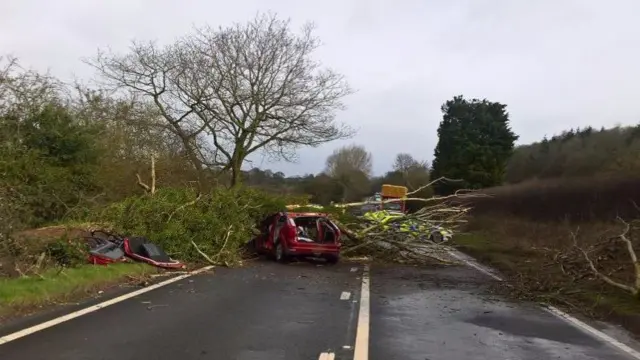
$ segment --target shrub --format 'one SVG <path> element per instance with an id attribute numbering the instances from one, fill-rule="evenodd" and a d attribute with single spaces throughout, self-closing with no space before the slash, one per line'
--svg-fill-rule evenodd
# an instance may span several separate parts
<path id="1" fill-rule="evenodd" d="M 482 190 L 492 197 L 470 199 L 474 215 L 481 215 L 490 214 L 508 216 L 515 216 L 537 221 L 577 221 L 612 220 L 619 216 L 625 218 L 635 218 L 638 212 L 637 205 L 640 205 L 640 177 L 601 177 L 593 178 L 568 178 L 530 181 L 514 185 L 509 185 Z"/>
<path id="2" fill-rule="evenodd" d="M 274 196 L 258 190 L 239 187 L 230 189 L 217 188 L 208 193 L 198 195 L 195 190 L 183 188 L 166 188 L 158 190 L 152 197 L 147 195 L 132 197 L 110 206 L 101 214 L 96 214 L 101 220 L 110 222 L 116 230 L 123 234 L 143 236 L 158 244 L 169 254 L 184 261 L 201 261 L 205 258 L 198 252 L 195 246 L 216 262 L 232 263 L 239 259 L 239 250 L 253 235 L 256 223 L 270 213 L 284 210 L 287 199 Z"/>
<path id="3" fill-rule="evenodd" d="M 76 239 L 71 239 L 66 236 L 46 245 L 45 250 L 47 255 L 56 265 L 66 267 L 75 267 L 87 262 L 86 247 L 84 243 L 76 241 Z"/>

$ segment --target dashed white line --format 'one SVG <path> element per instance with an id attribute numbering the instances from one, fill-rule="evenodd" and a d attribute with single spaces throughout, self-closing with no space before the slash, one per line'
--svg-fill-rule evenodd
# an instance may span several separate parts
<path id="1" fill-rule="evenodd" d="M 640 352 L 602 332 L 553 306 L 544 306 L 543 309 L 586 333 L 629 355 L 635 359 L 640 360 Z M 474 263 L 457 254 L 452 249 L 449 254 L 469 266 L 499 281 L 503 281 L 505 280 L 485 268 Z"/>
<path id="2" fill-rule="evenodd" d="M 64 315 L 59 317 L 7 335 L 0 338 L 0 345 L 10 342 L 48 328 L 101 309 L 126 300 L 142 294 L 184 279 L 189 277 L 209 270 L 213 268 L 213 266 L 207 266 L 185 274 L 174 277 L 164 281 L 126 294 L 83 309 Z"/>
<path id="3" fill-rule="evenodd" d="M 335 358 L 335 353 L 329 352 L 324 352 L 320 354 L 318 360 L 334 360 Z"/>
<path id="4" fill-rule="evenodd" d="M 355 347 L 353 360 L 368 360 L 369 342 L 370 310 L 370 283 L 369 266 L 365 265 L 363 270 L 361 291 L 360 298 L 360 305 L 358 317 Z"/>
<path id="5" fill-rule="evenodd" d="M 356 267 L 352 267 L 350 270 L 350 272 L 355 272 L 359 269 Z"/>
<path id="6" fill-rule="evenodd" d="M 340 300 L 349 300 L 351 296 L 351 293 L 346 291 L 344 291 L 341 293 Z"/>

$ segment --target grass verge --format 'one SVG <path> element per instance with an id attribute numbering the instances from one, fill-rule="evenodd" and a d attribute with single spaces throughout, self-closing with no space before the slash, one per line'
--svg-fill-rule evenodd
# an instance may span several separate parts
<path id="1" fill-rule="evenodd" d="M 569 231 L 576 228 L 579 224 L 557 223 L 544 223 L 515 218 L 499 217 L 473 218 L 468 233 L 457 236 L 452 243 L 460 250 L 475 258 L 480 262 L 499 270 L 513 287 L 498 286 L 503 293 L 517 299 L 541 302 L 556 305 L 568 311 L 619 324 L 636 335 L 640 335 L 640 301 L 624 291 L 611 286 L 594 277 L 581 257 L 574 253 L 570 253 L 572 242 Z M 633 269 L 624 248 L 621 244 L 613 243 L 607 251 L 592 255 L 600 261 L 596 264 L 603 272 L 623 283 L 631 284 L 633 280 Z M 595 243 L 606 234 L 617 232 L 615 223 L 585 223 L 580 225 L 583 235 L 580 239 L 581 244 Z"/>
<path id="2" fill-rule="evenodd" d="M 125 263 L 106 266 L 87 265 L 66 269 L 62 273 L 55 270 L 49 270 L 38 276 L 34 276 L 15 278 L 0 278 L 0 316 L 8 316 L 45 305 L 60 303 L 81 297 L 89 293 L 117 284 L 134 280 L 141 280 L 154 273 L 158 272 L 158 270 L 146 264 L 138 263 Z"/>

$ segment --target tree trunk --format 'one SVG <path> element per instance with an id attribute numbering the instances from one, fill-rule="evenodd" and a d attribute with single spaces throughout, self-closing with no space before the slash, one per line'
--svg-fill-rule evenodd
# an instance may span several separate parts
<path id="1" fill-rule="evenodd" d="M 231 187 L 234 187 L 240 184 L 240 169 L 233 165 L 231 169 L 231 174 L 232 174 L 230 182 Z"/>
<path id="2" fill-rule="evenodd" d="M 231 181 L 230 185 L 233 187 L 240 185 L 241 181 L 241 168 L 243 163 L 244 157 L 244 153 L 242 149 L 236 144 L 236 149 L 233 154 L 231 160 Z M 244 138 L 242 138 L 238 141 L 244 141 Z"/>
<path id="3" fill-rule="evenodd" d="M 241 184 L 241 177 L 242 173 L 241 172 L 242 161 L 234 159 L 232 162 L 231 167 L 231 177 L 230 184 L 232 188 Z"/>

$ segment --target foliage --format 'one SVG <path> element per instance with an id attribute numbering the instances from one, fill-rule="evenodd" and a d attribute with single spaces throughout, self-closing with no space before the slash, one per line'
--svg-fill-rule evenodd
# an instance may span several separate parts
<path id="1" fill-rule="evenodd" d="M 82 243 L 77 241 L 77 239 L 72 239 L 65 236 L 46 245 L 45 252 L 46 254 L 56 265 L 69 268 L 70 267 L 76 267 L 87 262 L 87 247 Z"/>
<path id="2" fill-rule="evenodd" d="M 202 257 L 197 248 L 216 262 L 229 263 L 239 260 L 238 249 L 252 238 L 255 224 L 269 213 L 284 210 L 287 199 L 273 196 L 258 190 L 242 187 L 230 189 L 216 188 L 210 192 L 198 194 L 195 190 L 184 188 L 161 188 L 152 196 L 142 195 L 129 198 L 110 206 L 102 214 L 95 214 L 99 220 L 109 221 L 117 231 L 129 235 L 144 236 L 163 247 L 166 252 L 184 261 L 203 261 Z"/>
<path id="3" fill-rule="evenodd" d="M 631 176 L 640 172 L 640 124 L 635 126 L 610 128 L 597 130 L 590 127 L 580 129 L 573 129 L 535 143 L 516 147 L 513 155 L 509 160 L 506 170 L 506 182 L 512 184 L 535 179 L 582 177 L 601 175 Z"/>
<path id="4" fill-rule="evenodd" d="M 95 173 L 99 151 L 94 142 L 98 127 L 81 123 L 74 115 L 56 90 L 58 84 L 52 79 L 27 71 L 20 71 L 15 62 L 11 62 L 0 78 L 0 93 L 4 95 L 0 109 L 0 192 L 9 204 L 2 205 L 13 207 L 20 216 L 20 225 L 35 226 L 62 218 L 83 201 L 88 194 L 94 194 L 98 192 Z"/>
<path id="5" fill-rule="evenodd" d="M 499 185 L 503 182 L 506 164 L 513 151 L 514 143 L 518 138 L 509 127 L 509 120 L 505 105 L 499 103 L 476 99 L 468 100 L 459 95 L 442 105 L 443 118 L 438 129 L 439 138 L 434 153 L 432 178 L 444 177 L 463 180 L 457 183 L 447 182 L 439 183 L 436 187 L 437 192 L 443 194 L 451 193 L 457 189 L 462 188 L 476 189 Z"/>

